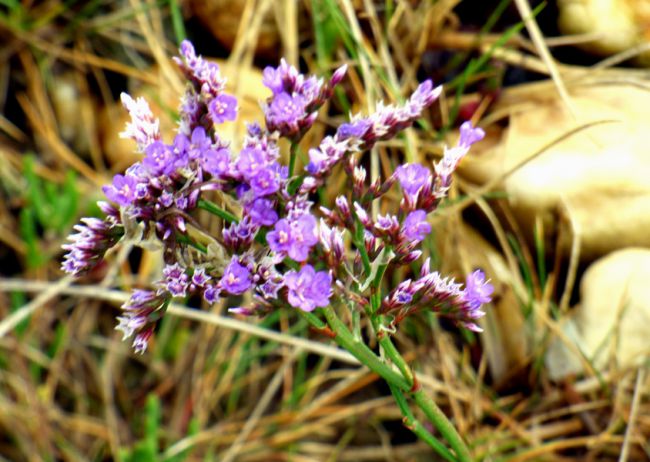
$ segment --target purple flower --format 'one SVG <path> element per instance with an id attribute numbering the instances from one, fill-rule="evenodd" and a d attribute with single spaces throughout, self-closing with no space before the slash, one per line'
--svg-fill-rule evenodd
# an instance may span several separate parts
<path id="1" fill-rule="evenodd" d="M 120 96 L 123 105 L 129 113 L 131 118 L 131 122 L 127 124 L 125 131 L 119 135 L 123 138 L 131 138 L 136 142 L 139 152 L 144 152 L 145 148 L 151 143 L 161 138 L 158 119 L 154 117 L 148 104 L 145 99 L 141 97 L 134 100 L 131 96 L 123 92 Z"/>
<path id="2" fill-rule="evenodd" d="M 132 344 L 135 353 L 139 354 L 143 354 L 146 350 L 148 346 L 148 343 L 153 334 L 153 325 L 143 330 L 136 335 Z"/>
<path id="3" fill-rule="evenodd" d="M 340 125 L 337 131 L 337 138 L 341 140 L 349 138 L 357 138 L 362 139 L 373 124 L 367 119 L 361 119 L 356 121 Z"/>
<path id="4" fill-rule="evenodd" d="M 466 277 L 465 298 L 471 308 L 475 310 L 478 310 L 482 304 L 490 303 L 491 299 L 491 295 L 494 291 L 494 287 L 486 281 L 484 272 L 480 270 L 477 270 Z"/>
<path id="5" fill-rule="evenodd" d="M 86 273 L 95 267 L 101 260 L 108 249 L 116 244 L 123 234 L 123 228 L 114 228 L 114 225 L 107 220 L 102 220 L 95 218 L 82 218 L 82 223 L 74 226 L 76 233 L 68 236 L 69 244 L 65 244 L 61 247 L 67 251 L 62 264 L 62 270 L 70 274 L 79 275 Z"/>
<path id="6" fill-rule="evenodd" d="M 203 266 L 195 269 L 191 280 L 194 285 L 198 287 L 204 287 L 211 278 L 207 273 L 206 275 L 206 270 Z"/>
<path id="7" fill-rule="evenodd" d="M 272 250 L 277 253 L 287 253 L 292 244 L 291 231 L 291 223 L 286 219 L 281 219 L 276 222 L 273 230 L 266 234 L 266 238 L 269 245 Z"/>
<path id="8" fill-rule="evenodd" d="M 317 224 L 316 220 L 312 215 L 307 213 L 302 215 L 295 220 L 291 221 L 284 219 L 279 220 L 272 231 L 267 234 L 267 241 L 272 250 L 278 253 L 284 253 L 294 260 L 302 262 L 306 260 L 312 247 L 318 242 L 318 238 L 316 230 Z"/>
<path id="9" fill-rule="evenodd" d="M 184 138 L 183 143 L 182 141 L 183 146 L 182 150 L 187 152 L 188 160 L 195 160 L 203 158 L 205 152 L 212 149 L 212 141 L 206 132 L 204 127 L 200 126 L 196 126 L 192 131 L 190 139 L 188 141 L 186 136 L 182 134 L 178 136 Z"/>
<path id="10" fill-rule="evenodd" d="M 283 124 L 293 127 L 297 127 L 298 121 L 305 116 L 305 99 L 299 95 L 290 95 L 284 91 L 275 95 L 266 112 L 267 121 L 270 121 L 273 126 L 279 126 Z"/>
<path id="11" fill-rule="evenodd" d="M 284 86 L 283 82 L 282 73 L 278 67 L 278 69 L 268 66 L 263 70 L 263 76 L 262 81 L 263 85 L 270 89 L 274 95 L 284 91 Z"/>
<path id="12" fill-rule="evenodd" d="M 223 94 L 219 95 L 210 102 L 208 107 L 211 120 L 216 124 L 220 124 L 226 121 L 232 121 L 236 119 L 238 109 L 237 100 L 234 96 Z"/>
<path id="13" fill-rule="evenodd" d="M 399 308 L 412 302 L 414 296 L 418 290 L 417 284 L 413 284 L 413 282 L 409 279 L 401 282 L 384 300 L 384 304 L 391 309 Z"/>
<path id="14" fill-rule="evenodd" d="M 207 172 L 216 177 L 226 175 L 230 170 L 230 151 L 226 148 L 222 148 L 218 149 L 211 149 L 203 153 L 203 155 L 200 161 L 202 168 Z"/>
<path id="15" fill-rule="evenodd" d="M 245 211 L 253 224 L 260 226 L 272 226 L 278 220 L 278 216 L 274 208 L 274 203 L 270 199 L 258 198 L 245 207 Z"/>
<path id="16" fill-rule="evenodd" d="M 224 244 L 230 249 L 236 251 L 250 247 L 256 234 L 259 229 L 259 225 L 254 223 L 249 216 L 244 216 L 244 218 L 238 222 L 232 224 L 227 228 L 223 230 L 223 236 Z"/>
<path id="17" fill-rule="evenodd" d="M 310 214 L 306 214 L 299 217 L 296 221 L 292 222 L 291 230 L 292 244 L 289 248 L 288 253 L 289 257 L 297 261 L 304 261 L 307 259 L 310 249 L 318 242 L 317 231 L 317 223 L 315 217 Z"/>
<path id="18" fill-rule="evenodd" d="M 351 148 L 348 140 L 341 140 L 331 136 L 326 136 L 321 142 L 318 148 L 313 148 L 309 150 L 309 155 L 310 161 L 304 170 L 313 175 L 322 176 L 328 173 L 331 168 L 344 158 L 346 154 Z"/>
<path id="19" fill-rule="evenodd" d="M 479 127 L 475 128 L 472 125 L 470 121 L 465 121 L 460 127 L 460 138 L 458 144 L 460 146 L 469 148 L 470 146 L 484 138 L 485 134 L 484 130 Z"/>
<path id="20" fill-rule="evenodd" d="M 207 284 L 204 289 L 203 296 L 204 299 L 207 303 L 212 304 L 216 302 L 220 295 L 221 289 L 215 285 L 211 284 Z"/>
<path id="21" fill-rule="evenodd" d="M 251 274 L 247 267 L 242 265 L 238 260 L 236 256 L 233 256 L 229 264 L 225 269 L 219 286 L 224 290 L 234 295 L 238 295 L 243 293 L 252 286 Z"/>
<path id="22" fill-rule="evenodd" d="M 164 281 L 163 283 L 166 290 L 174 297 L 183 297 L 187 295 L 187 290 L 189 287 L 189 278 L 184 269 L 177 263 L 171 265 L 167 265 L 163 270 Z"/>
<path id="23" fill-rule="evenodd" d="M 217 96 L 222 92 L 225 85 L 225 81 L 222 77 L 219 70 L 219 66 L 215 63 L 210 62 L 197 55 L 191 42 L 185 40 L 181 43 L 180 50 L 181 58 L 173 58 L 184 73 L 194 84 L 199 93 L 207 97 L 213 97 Z"/>
<path id="24" fill-rule="evenodd" d="M 422 82 L 413 93 L 405 106 L 405 109 L 410 116 L 419 116 L 424 109 L 432 104 L 439 96 L 442 91 L 442 86 L 433 87 L 433 83 L 431 80 L 427 80 Z"/>
<path id="25" fill-rule="evenodd" d="M 278 179 L 278 175 L 270 168 L 264 168 L 257 172 L 258 173 L 249 179 L 249 183 L 255 197 L 260 197 L 272 194 L 279 190 L 280 185 Z"/>
<path id="26" fill-rule="evenodd" d="M 129 300 L 122 305 L 124 315 L 117 318 L 119 322 L 115 329 L 123 332 L 123 341 L 136 334 L 133 344 L 136 353 L 142 353 L 146 350 L 149 340 L 152 335 L 155 324 L 163 315 L 169 300 L 169 295 L 165 293 L 158 293 L 147 290 L 135 290 L 132 294 Z"/>
<path id="27" fill-rule="evenodd" d="M 421 116 L 423 110 L 431 104 L 440 94 L 442 87 L 432 88 L 432 83 L 428 81 L 420 85 L 405 104 L 400 107 L 378 103 L 376 112 L 367 117 L 354 115 L 352 124 L 344 124 L 337 133 L 337 139 L 357 139 L 357 147 L 364 149 L 370 149 L 377 141 L 392 138 L 400 131 L 410 126 L 415 120 Z"/>
<path id="28" fill-rule="evenodd" d="M 395 236 L 398 232 L 400 227 L 398 219 L 395 215 L 386 214 L 385 216 L 379 215 L 376 222 L 374 226 L 377 230 L 390 236 Z"/>
<path id="29" fill-rule="evenodd" d="M 177 167 L 176 163 L 177 158 L 172 148 L 161 141 L 156 141 L 145 148 L 145 157 L 143 160 L 142 164 L 153 176 L 164 175 L 169 175 L 175 171 Z"/>
<path id="30" fill-rule="evenodd" d="M 114 176 L 112 185 L 105 185 L 102 189 L 107 198 L 111 201 L 116 203 L 121 206 L 131 206 L 136 199 L 136 187 L 138 182 L 136 178 L 130 175 L 125 175 L 118 174 Z"/>
<path id="31" fill-rule="evenodd" d="M 405 240 L 411 242 L 415 241 L 420 242 L 431 232 L 431 227 L 426 220 L 427 213 L 423 210 L 416 210 L 409 213 L 404 221 L 401 233 Z"/>
<path id="32" fill-rule="evenodd" d="M 262 150 L 256 147 L 247 147 L 241 150 L 237 163 L 237 169 L 242 176 L 247 179 L 255 177 L 260 169 L 264 168 L 266 165 L 266 158 Z"/>
<path id="33" fill-rule="evenodd" d="M 438 163 L 434 164 L 434 168 L 439 180 L 436 186 L 438 190 L 439 195 L 445 193 L 451 183 L 451 176 L 458 166 L 460 162 L 468 152 L 472 144 L 482 139 L 485 134 L 483 130 L 479 128 L 473 128 L 469 120 L 461 125 L 459 142 L 454 148 L 445 148 L 443 157 Z"/>
<path id="34" fill-rule="evenodd" d="M 285 284 L 288 289 L 288 301 L 293 307 L 302 309 L 304 311 L 312 311 L 317 307 L 326 307 L 329 303 L 329 299 L 332 294 L 332 278 L 331 274 L 325 271 L 316 272 L 311 265 L 305 265 L 299 272 L 289 271 L 285 276 Z"/>
<path id="35" fill-rule="evenodd" d="M 411 164 L 400 165 L 396 170 L 395 173 L 402 189 L 406 195 L 412 198 L 415 198 L 418 192 L 432 179 L 431 172 L 425 167 L 416 163 Z"/>

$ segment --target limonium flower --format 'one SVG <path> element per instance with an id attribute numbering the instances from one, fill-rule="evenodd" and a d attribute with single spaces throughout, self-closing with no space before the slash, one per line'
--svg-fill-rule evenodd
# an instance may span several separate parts
<path id="1" fill-rule="evenodd" d="M 423 210 L 417 210 L 409 213 L 404 221 L 402 229 L 402 234 L 404 239 L 413 242 L 421 242 L 431 231 L 431 227 L 426 220 L 426 212 Z"/>
<path id="2" fill-rule="evenodd" d="M 120 99 L 131 118 L 122 136 L 132 139 L 141 158 L 102 189 L 108 200 L 99 204 L 106 218 L 84 218 L 66 243 L 62 270 L 79 276 L 93 269 L 123 238 L 145 247 L 154 243 L 163 249 L 164 265 L 161 278 L 146 289 L 136 289 L 122 308 L 117 328 L 132 341 L 136 353 L 146 352 L 156 326 L 172 299 L 194 296 L 208 304 L 248 293 L 251 304 L 229 308 L 235 315 L 261 315 L 284 308 L 312 311 L 332 305 L 356 303 L 361 312 L 371 302 L 367 271 L 384 265 L 382 271 L 408 271 L 421 260 L 421 243 L 432 231 L 426 217 L 434 211 L 449 189 L 455 169 L 472 144 L 481 139 L 484 131 L 465 122 L 457 146 L 445 149 L 444 157 L 435 165 L 403 164 L 385 179 L 379 178 L 369 185 L 365 167 L 359 163 L 359 154 L 410 126 L 434 103 L 442 89 L 428 80 L 420 84 L 402 105 L 379 103 L 373 114 L 356 114 L 306 150 L 307 164 L 293 171 L 282 161 L 281 148 L 286 140 L 294 146 L 315 123 L 319 110 L 346 76 L 346 65 L 337 68 L 328 80 L 304 74 L 283 60 L 277 67 L 264 68 L 263 83 L 269 90 L 269 98 L 263 102 L 264 124 L 248 123 L 246 136 L 231 145 L 219 136 L 221 124 L 239 118 L 237 99 L 227 92 L 227 80 L 222 76 L 218 65 L 196 54 L 192 43 L 184 41 L 175 60 L 187 82 L 186 89 L 179 103 L 179 119 L 175 137 L 161 136 L 160 125 L 145 100 L 123 94 Z M 387 289 L 379 310 L 396 326 L 406 316 L 424 310 L 433 311 L 475 331 L 493 290 L 481 270 L 468 275 L 466 287 L 430 270 L 426 261 L 419 274 Z M 317 203 L 318 189 L 329 187 L 326 180 L 336 166 L 341 165 L 349 187 L 336 191 L 334 204 Z M 395 186 L 402 193 L 398 206 L 384 208 L 378 217 L 371 212 L 372 201 L 378 201 Z M 199 209 L 213 212 L 224 223 L 216 233 L 206 227 Z"/>
<path id="3" fill-rule="evenodd" d="M 324 271 L 318 271 L 317 273 L 311 265 L 305 265 L 299 272 L 293 271 L 289 271 L 285 276 L 285 284 L 288 289 L 288 300 L 290 305 L 305 311 L 312 311 L 317 307 L 324 307 L 328 305 L 332 292 L 331 284 L 333 279 L 330 274 Z"/>
<path id="4" fill-rule="evenodd" d="M 227 292 L 233 294 L 242 294 L 251 287 L 252 283 L 251 278 L 251 274 L 248 268 L 240 263 L 234 255 L 224 271 L 220 283 L 220 287 Z"/>

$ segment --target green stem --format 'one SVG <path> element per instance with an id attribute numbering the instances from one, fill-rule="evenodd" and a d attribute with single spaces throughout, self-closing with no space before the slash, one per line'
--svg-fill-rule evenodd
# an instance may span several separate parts
<path id="1" fill-rule="evenodd" d="M 292 142 L 291 145 L 290 150 L 289 167 L 289 171 L 288 175 L 290 179 L 293 175 L 298 148 L 298 143 L 296 142 Z"/>
<path id="2" fill-rule="evenodd" d="M 407 393 L 411 393 L 414 400 L 430 421 L 440 432 L 455 452 L 459 462 L 471 462 L 470 453 L 462 439 L 454 427 L 437 405 L 427 396 L 421 388 L 413 391 L 414 383 L 414 376 L 403 358 L 394 346 L 389 337 L 384 336 L 380 341 L 386 345 L 385 352 L 387 356 L 400 370 L 402 374 L 396 372 L 363 343 L 355 339 L 347 327 L 338 317 L 332 307 L 328 306 L 322 309 L 329 326 L 336 335 L 335 341 L 359 360 L 363 364 L 383 378 L 389 385 Z M 405 375 L 401 368 L 409 372 Z M 405 376 L 410 377 L 410 381 Z"/>
<path id="3" fill-rule="evenodd" d="M 221 208 L 212 202 L 205 199 L 199 199 L 198 203 L 198 207 L 207 211 L 217 216 L 230 223 L 236 223 L 240 220 L 234 215 Z"/>
<path id="4" fill-rule="evenodd" d="M 354 338 L 354 337 L 347 327 L 338 317 L 332 308 L 329 306 L 322 309 L 329 326 L 336 335 L 334 339 L 338 344 L 349 352 L 363 364 L 376 373 L 390 384 L 406 391 L 410 390 L 410 386 L 404 378 L 385 363 L 371 350 L 362 342 Z"/>
<path id="5" fill-rule="evenodd" d="M 436 404 L 422 389 L 419 389 L 411 394 L 417 405 L 424 413 L 429 421 L 438 429 L 445 439 L 450 445 L 454 451 L 458 460 L 462 462 L 471 462 L 472 458 L 468 449 L 465 443 L 455 428 Z"/>
<path id="6" fill-rule="evenodd" d="M 303 318 L 307 321 L 315 328 L 319 330 L 323 330 L 327 328 L 327 324 L 322 321 L 322 320 L 312 313 L 301 310 L 296 310 L 302 318 Z"/>
<path id="7" fill-rule="evenodd" d="M 368 254 L 365 247 L 364 236 L 363 232 L 364 228 L 359 219 L 355 217 L 355 224 L 354 243 L 361 256 L 364 272 L 368 278 L 371 273 L 371 265 Z"/>
<path id="8" fill-rule="evenodd" d="M 186 244 L 191 246 L 203 253 L 207 253 L 207 247 L 197 242 L 196 242 L 188 236 L 181 234 L 177 234 L 176 238 L 178 242 Z"/>
<path id="9" fill-rule="evenodd" d="M 456 462 L 456 457 L 434 436 L 424 427 L 420 421 L 415 418 L 408 405 L 406 398 L 401 390 L 389 384 L 389 386 L 394 398 L 404 417 L 403 422 L 405 426 L 431 447 L 446 460 L 450 462 Z"/>
<path id="10" fill-rule="evenodd" d="M 391 339 L 386 332 L 378 332 L 378 340 L 380 345 L 384 351 L 385 355 L 390 359 L 393 364 L 395 364 L 402 374 L 405 379 L 406 379 L 412 388 L 415 383 L 415 379 L 412 370 L 393 344 Z"/>
<path id="11" fill-rule="evenodd" d="M 467 462 L 472 460 L 468 449 L 458 432 L 445 415 L 430 397 L 420 388 L 410 367 L 396 348 L 390 338 L 384 332 L 379 338 L 379 342 L 385 353 L 392 363 L 396 365 L 406 380 L 411 384 L 412 390 L 412 397 L 419 408 L 423 411 L 427 418 L 440 432 L 455 452 L 459 460 L 463 462 Z"/>

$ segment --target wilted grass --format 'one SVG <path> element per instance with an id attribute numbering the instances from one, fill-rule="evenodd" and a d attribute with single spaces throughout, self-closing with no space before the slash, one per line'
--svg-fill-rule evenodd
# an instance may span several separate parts
<path id="1" fill-rule="evenodd" d="M 117 92 L 146 85 L 163 95 L 179 93 L 181 82 L 168 59 L 181 39 L 199 33 L 188 25 L 189 4 L 180 1 L 64 2 L 55 0 L 41 3 L 5 1 L 0 17 L 3 115 L 0 119 L 0 316 L 0 454 L 5 460 L 240 461 L 390 461 L 433 460 L 429 449 L 402 426 L 401 413 L 378 378 L 291 312 L 276 313 L 264 319 L 243 321 L 224 316 L 222 304 L 202 311 L 178 305 L 171 307 L 150 352 L 135 357 L 114 331 L 114 319 L 130 288 L 148 285 L 160 269 L 156 255 L 138 251 L 129 258 L 128 247 L 109 257 L 109 263 L 79 282 L 60 276 L 58 250 L 75 219 L 94 212 L 93 204 L 110 175 L 124 166 L 105 157 L 104 140 L 119 136 L 98 113 L 113 104 Z M 481 187 L 461 180 L 435 221 L 435 230 L 425 247 L 438 268 L 460 275 L 482 265 L 499 292 L 483 335 L 465 335 L 428 315 L 402 326 L 394 340 L 416 368 L 420 380 L 470 443 L 478 460 L 641 460 L 649 455 L 650 424 L 645 369 L 597 371 L 586 357 L 586 375 L 554 384 L 547 376 L 543 360 L 550 335 L 560 333 L 559 323 L 566 315 L 577 271 L 577 255 L 564 262 L 540 227 L 532 246 L 516 226 L 498 189 L 500 177 Z M 224 72 L 242 97 L 248 90 L 238 79 L 241 70 L 273 58 L 255 58 L 255 44 L 262 18 L 254 13 L 267 8 L 281 32 L 282 55 L 322 76 L 344 61 L 352 65 L 344 88 L 323 112 L 311 141 L 350 112 L 371 110 L 379 100 L 397 101 L 417 84 L 425 52 L 454 46 L 467 69 L 448 84 L 446 99 L 400 139 L 377 146 L 366 160 L 373 178 L 384 176 L 404 161 L 430 162 L 441 154 L 441 138 L 452 134 L 462 105 L 478 103 L 474 115 L 489 127 L 501 118 L 490 110 L 490 98 L 476 90 L 493 72 L 490 66 L 513 60 L 513 53 L 536 70 L 545 67 L 530 51 L 536 48 L 520 34 L 524 23 L 494 32 L 496 18 L 509 2 L 500 2 L 495 16 L 468 40 L 461 40 L 454 22 L 454 1 L 418 2 L 323 0 L 272 2 L 247 1 L 250 22 L 241 26 Z M 72 119 L 64 120 L 55 102 L 65 74 L 71 76 L 72 93 L 64 102 L 77 108 Z M 468 215 L 478 215 L 487 225 L 481 233 L 467 226 Z M 561 74 L 572 79 L 578 70 L 560 66 Z M 367 327 L 362 320 L 354 319 L 359 336 Z M 160 117 L 174 117 L 172 107 Z M 408 275 L 392 274 L 396 282 Z"/>

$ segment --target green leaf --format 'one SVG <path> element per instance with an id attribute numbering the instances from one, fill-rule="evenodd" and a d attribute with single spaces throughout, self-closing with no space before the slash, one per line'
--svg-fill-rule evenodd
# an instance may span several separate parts
<path id="1" fill-rule="evenodd" d="M 27 303 L 27 298 L 24 292 L 13 291 L 15 292 L 10 292 L 10 310 L 12 313 L 17 310 L 23 306 Z M 18 339 L 21 339 L 23 335 L 29 324 L 31 316 L 29 316 L 16 325 L 14 331 Z"/>
<path id="2" fill-rule="evenodd" d="M 187 36 L 185 28 L 181 9 L 178 0 L 169 0 L 170 15 L 172 22 L 172 26 L 178 46 Z"/>
<path id="3" fill-rule="evenodd" d="M 41 251 L 39 244 L 39 238 L 37 230 L 34 210 L 30 207 L 25 207 L 20 212 L 19 218 L 20 226 L 20 234 L 26 246 L 26 263 L 28 268 L 32 269 L 40 267 L 46 260 Z"/>
<path id="4" fill-rule="evenodd" d="M 153 450 L 154 455 L 158 453 L 158 438 L 161 415 L 161 405 L 159 397 L 155 393 L 150 393 L 147 397 L 145 405 L 144 439 Z"/>

